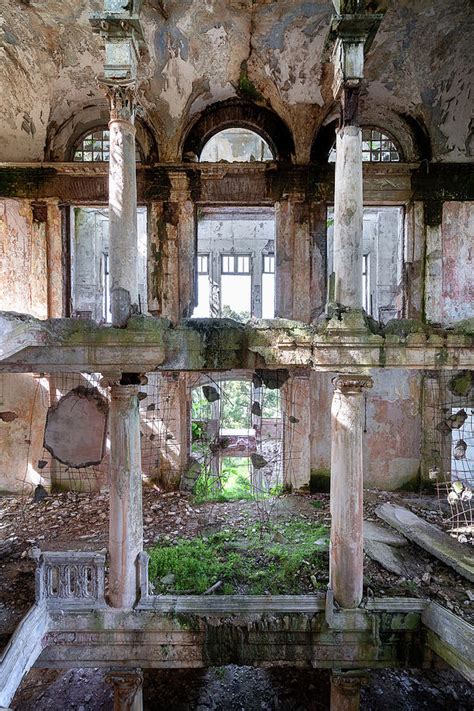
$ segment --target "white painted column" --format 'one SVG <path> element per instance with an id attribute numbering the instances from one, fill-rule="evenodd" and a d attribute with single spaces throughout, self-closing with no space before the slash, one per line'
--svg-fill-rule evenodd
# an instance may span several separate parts
<path id="1" fill-rule="evenodd" d="M 139 407 L 137 395 L 139 391 L 139 385 L 111 385 L 110 422 L 110 509 L 109 532 L 109 597 L 111 606 L 120 608 L 124 607 L 131 608 L 137 600 L 137 557 L 143 548 L 141 457 Z"/>
<path id="2" fill-rule="evenodd" d="M 359 711 L 360 707 L 360 696 L 361 678 L 358 676 L 350 676 L 347 674 L 339 674 L 333 672 L 331 676 L 330 707 L 330 711 Z"/>
<path id="3" fill-rule="evenodd" d="M 362 155 L 362 131 L 357 125 L 346 125 L 337 132 L 336 146 L 335 193 L 334 218 L 333 267 L 335 273 L 334 302 L 355 309 L 362 309 L 362 295 L 363 206 Z"/>
<path id="4" fill-rule="evenodd" d="M 108 683 L 112 684 L 114 692 L 114 711 L 143 711 L 143 697 L 142 693 L 143 677 L 142 671 L 137 669 L 132 671 L 126 670 L 122 671 L 118 670 L 111 671 L 105 678 Z"/>
<path id="5" fill-rule="evenodd" d="M 135 96 L 135 87 L 133 82 L 123 83 L 118 82 L 105 85 L 110 103 L 110 120 L 109 124 L 110 138 L 109 183 L 109 260 L 112 324 L 116 327 L 125 327 L 130 314 L 138 310 L 137 223 L 136 152 L 134 118 L 136 109 Z"/>
<path id="6" fill-rule="evenodd" d="M 331 489 L 330 496 L 331 518 L 330 569 L 330 585 L 337 603 L 343 608 L 355 608 L 361 603 L 363 592 L 363 441 L 364 401 L 363 389 L 372 387 L 372 380 L 369 376 L 359 375 L 338 375 L 333 380 L 335 387 L 331 411 Z"/>

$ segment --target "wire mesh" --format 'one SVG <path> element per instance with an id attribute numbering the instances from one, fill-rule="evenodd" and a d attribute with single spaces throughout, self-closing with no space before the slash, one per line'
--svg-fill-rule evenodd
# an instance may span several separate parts
<path id="1" fill-rule="evenodd" d="M 424 432 L 430 479 L 434 482 L 442 512 L 448 502 L 450 514 L 448 519 L 451 532 L 456 535 L 461 542 L 473 541 L 474 527 L 472 498 L 474 486 L 474 371 L 459 371 L 455 373 L 443 372 L 431 373 L 425 380 L 425 413 Z"/>

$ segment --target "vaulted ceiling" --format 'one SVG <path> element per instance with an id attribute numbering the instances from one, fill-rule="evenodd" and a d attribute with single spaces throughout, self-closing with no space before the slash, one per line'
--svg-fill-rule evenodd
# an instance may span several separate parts
<path id="1" fill-rule="evenodd" d="M 140 99 L 147 121 L 157 137 L 162 161 L 177 159 L 184 134 L 193 117 L 210 104 L 242 94 L 242 78 L 248 79 L 257 102 L 272 108 L 285 121 L 293 134 L 298 162 L 308 161 L 314 135 L 333 110 L 331 90 L 332 66 L 321 59 L 333 8 L 331 0 L 145 0 L 142 13 L 146 46 L 140 68 Z M 393 0 L 385 3 L 387 11 L 368 57 L 362 107 L 367 122 L 396 126 L 400 116 L 414 119 L 429 132 L 435 159 L 447 161 L 466 160 L 466 141 L 472 126 L 471 108 L 473 97 L 473 16 L 471 0 Z M 89 14 L 101 10 L 101 0 L 4 0 L 0 28 L 0 93 L 0 160 L 17 162 L 43 160 L 48 137 L 88 106 L 106 106 L 95 77 L 102 71 L 103 49 L 101 37 L 93 34 L 88 21 Z M 375 7 L 381 3 L 366 2 Z"/>

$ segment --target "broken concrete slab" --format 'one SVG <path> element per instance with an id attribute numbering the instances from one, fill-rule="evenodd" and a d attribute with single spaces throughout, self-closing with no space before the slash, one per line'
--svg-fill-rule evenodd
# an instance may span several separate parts
<path id="1" fill-rule="evenodd" d="M 471 550 L 454 540 L 434 525 L 428 523 L 403 507 L 386 503 L 376 508 L 376 514 L 383 520 L 397 530 L 403 533 L 406 537 L 443 562 L 470 581 L 474 583 L 474 556 Z"/>
<path id="2" fill-rule="evenodd" d="M 57 404 L 49 408 L 46 423 L 44 437 L 44 446 L 56 459 L 65 464 L 76 468 L 90 466 L 101 462 L 105 451 L 105 441 L 107 425 L 108 407 L 107 401 L 96 388 L 89 388 L 78 386 L 61 398 Z"/>
<path id="3" fill-rule="evenodd" d="M 421 577 L 425 571 L 424 567 L 416 558 L 413 554 L 401 547 L 395 547 L 376 540 L 368 539 L 364 537 L 364 552 L 372 559 L 384 567 L 388 571 L 401 577 L 410 578 Z"/>
<path id="4" fill-rule="evenodd" d="M 374 522 L 364 520 L 363 528 L 364 538 L 364 546 L 366 541 L 377 542 L 385 544 L 389 546 L 398 547 L 404 546 L 408 543 L 407 539 L 395 531 L 381 526 Z"/>

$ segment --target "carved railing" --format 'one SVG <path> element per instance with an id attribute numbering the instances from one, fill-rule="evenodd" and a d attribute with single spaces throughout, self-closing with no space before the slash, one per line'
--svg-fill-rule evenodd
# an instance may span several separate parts
<path id="1" fill-rule="evenodd" d="M 47 607 L 64 609 L 79 608 L 102 608 L 106 605 L 104 597 L 105 565 L 105 555 L 99 553 L 67 551 L 63 552 L 44 552 L 40 555 L 36 572 L 36 602 L 46 601 Z"/>

